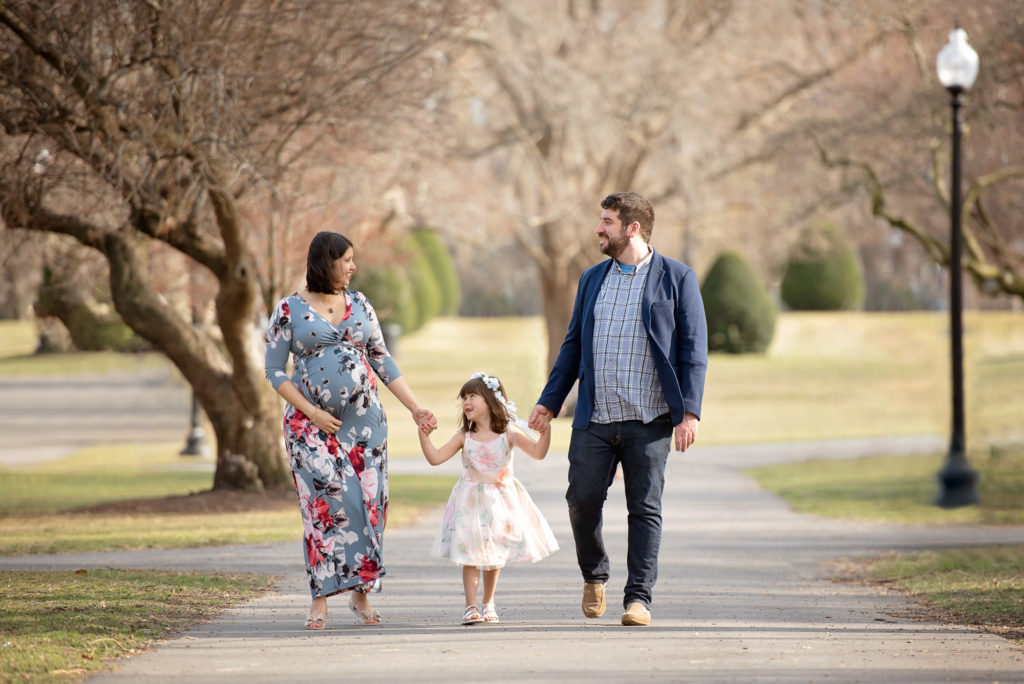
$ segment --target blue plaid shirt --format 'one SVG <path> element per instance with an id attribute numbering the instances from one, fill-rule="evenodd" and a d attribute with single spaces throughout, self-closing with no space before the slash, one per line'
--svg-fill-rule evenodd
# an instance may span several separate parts
<path id="1" fill-rule="evenodd" d="M 594 313 L 594 337 L 595 405 L 591 421 L 598 423 L 606 423 L 637 420 L 647 423 L 669 411 L 649 348 L 649 341 L 641 316 L 641 302 L 653 251 L 630 272 L 625 272 L 617 261 L 608 272 L 597 297 Z"/>

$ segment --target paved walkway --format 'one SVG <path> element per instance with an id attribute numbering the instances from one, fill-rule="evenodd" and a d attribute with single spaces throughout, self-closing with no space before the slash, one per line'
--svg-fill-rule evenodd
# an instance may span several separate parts
<path id="1" fill-rule="evenodd" d="M 829 454 L 841 457 L 894 445 L 881 441 L 738 447 L 698 447 L 671 459 L 665 499 L 665 530 L 651 627 L 626 629 L 618 624 L 625 551 L 625 507 L 620 488 L 613 488 L 606 510 L 606 537 L 613 562 L 608 614 L 597 620 L 584 619 L 579 610 L 580 585 L 563 498 L 566 464 L 564 454 L 552 454 L 543 462 L 518 462 L 518 473 L 550 522 L 563 549 L 534 567 L 511 566 L 503 572 L 497 596 L 500 625 L 459 626 L 462 609 L 460 570 L 428 556 L 439 513 L 430 514 L 418 527 L 387 532 L 385 590 L 373 600 L 386 619 L 380 627 L 356 627 L 341 598 L 331 599 L 328 629 L 318 634 L 300 629 L 308 601 L 298 542 L 159 552 L 128 552 L 0 559 L 0 569 L 118 567 L 249 570 L 279 575 L 278 591 L 246 604 L 147 653 L 122 662 L 122 668 L 89 682 L 284 682 L 358 678 L 369 681 L 424 684 L 459 681 L 591 683 L 602 682 L 1024 682 L 1024 652 L 1003 639 L 964 627 L 913 621 L 902 616 L 912 606 L 901 597 L 829 580 L 829 561 L 844 557 L 976 543 L 1024 543 L 1024 528 L 878 525 L 825 520 L 790 512 L 778 498 L 764 492 L 740 472 L 744 465 Z M 393 471 L 422 470 L 427 467 L 419 459 L 394 461 Z M 907 450 L 934 442 L 934 438 L 900 441 Z M 455 472 L 453 463 L 433 470 Z"/>
<path id="2" fill-rule="evenodd" d="M 61 458 L 76 450 L 92 445 L 115 442 L 172 441 L 179 439 L 184 448 L 190 425 L 191 394 L 188 387 L 173 371 L 144 369 L 132 374 L 124 373 L 54 377 L 14 376 L 0 378 L 0 466 L 12 467 Z M 38 436 L 41 425 L 45 425 L 46 443 L 40 446 Z"/>

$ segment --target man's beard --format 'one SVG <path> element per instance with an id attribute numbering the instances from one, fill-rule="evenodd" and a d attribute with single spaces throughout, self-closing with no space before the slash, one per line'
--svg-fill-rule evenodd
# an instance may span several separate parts
<path id="1" fill-rule="evenodd" d="M 602 247 L 599 242 L 599 248 L 602 253 L 613 258 L 617 258 L 625 250 L 629 243 L 629 239 L 626 235 L 622 235 L 619 239 L 615 239 L 611 235 L 607 235 L 607 243 Z"/>

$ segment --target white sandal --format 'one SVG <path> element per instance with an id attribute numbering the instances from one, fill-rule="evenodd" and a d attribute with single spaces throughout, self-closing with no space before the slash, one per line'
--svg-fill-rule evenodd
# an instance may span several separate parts
<path id="1" fill-rule="evenodd" d="M 475 604 L 472 604 L 467 606 L 463 617 L 462 624 L 467 625 L 475 624 L 483 622 L 484 620 Z"/>
<path id="2" fill-rule="evenodd" d="M 485 603 L 483 606 L 482 618 L 484 622 L 491 623 L 497 623 L 500 621 L 495 609 L 495 603 Z"/>

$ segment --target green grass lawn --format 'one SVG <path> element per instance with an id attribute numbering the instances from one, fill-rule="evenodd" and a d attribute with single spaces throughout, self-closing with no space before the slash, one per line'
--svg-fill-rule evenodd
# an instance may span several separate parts
<path id="1" fill-rule="evenodd" d="M 2 320 L 0 324 L 0 360 L 12 357 L 31 355 L 38 345 L 38 335 L 35 325 L 29 322 Z"/>
<path id="2" fill-rule="evenodd" d="M 880 313 L 787 313 L 779 315 L 775 337 L 766 355 L 712 354 L 706 383 L 699 442 L 717 444 L 921 434 L 944 434 L 948 431 L 950 404 L 948 315 L 942 312 Z M 511 318 L 437 318 L 420 331 L 400 338 L 396 359 L 421 403 L 437 413 L 442 437 L 457 429 L 457 391 L 473 371 L 484 370 L 501 378 L 521 414 L 528 415 L 546 379 L 543 320 L 539 317 Z M 1024 314 L 1008 312 L 966 312 L 965 317 L 965 371 L 969 443 L 1002 439 L 1022 432 L 1020 388 L 1024 386 Z M 68 354 L 33 356 L 34 340 L 30 324 L 0 322 L 0 376 L 114 371 L 170 365 L 157 354 Z M 390 418 L 389 442 L 393 457 L 419 456 L 415 424 L 387 390 L 380 393 Z M 566 450 L 569 441 L 569 418 L 554 422 L 552 450 Z"/>
<path id="3" fill-rule="evenodd" d="M 712 354 L 709 364 L 699 438 L 701 444 L 717 444 L 947 433 L 950 413 L 948 316 L 942 312 L 846 313 L 785 313 L 780 315 L 774 340 L 766 355 Z M 535 318 L 439 319 L 400 341 L 397 360 L 421 402 L 437 413 L 442 436 L 455 431 L 457 414 L 456 392 L 473 371 L 484 370 L 500 377 L 523 415 L 528 415 L 546 379 L 542 320 Z M 965 317 L 965 363 L 970 441 L 1000 439 L 1023 430 L 1017 417 L 1024 411 L 1019 389 L 1024 386 L 1024 313 L 968 312 Z M 389 441 L 395 454 L 418 454 L 415 427 L 403 408 L 386 391 L 381 395 L 391 418 Z M 571 420 L 565 417 L 554 422 L 552 450 L 567 450 Z"/>
<path id="4" fill-rule="evenodd" d="M 270 590 L 272 579 L 251 574 L 239 575 L 96 569 L 58 572 L 0 572 L 0 682 L 62 683 L 80 680 L 98 671 L 109 669 L 116 658 L 145 651 L 152 643 L 217 615 L 224 609 Z"/>
<path id="5" fill-rule="evenodd" d="M 906 523 L 991 524 L 1024 525 L 1024 446 L 1014 448 L 978 449 L 971 454 L 969 462 L 980 473 L 977 486 L 982 501 L 979 505 L 950 509 L 934 506 L 939 490 L 936 474 L 944 465 L 945 455 L 876 456 L 847 460 L 815 460 L 756 468 L 747 472 L 763 487 L 779 495 L 796 511 L 824 516 Z"/>
<path id="6" fill-rule="evenodd" d="M 9 516 L 21 513 L 34 515 L 59 512 L 105 502 L 139 498 L 154 498 L 200 491 L 210 487 L 213 463 L 208 459 L 201 469 L 194 468 L 195 460 L 190 460 L 187 469 L 181 467 L 183 459 L 178 453 L 180 445 L 148 443 L 137 444 L 99 445 L 81 450 L 67 458 L 16 468 L 0 469 L 0 516 Z"/>
<path id="7" fill-rule="evenodd" d="M 872 520 L 906 524 L 1001 524 L 1024 525 L 1024 445 L 974 450 L 968 459 L 979 474 L 978 488 L 981 504 L 953 509 L 939 508 L 933 504 L 939 492 L 936 474 L 944 463 L 944 455 L 882 456 L 836 461 L 819 460 L 757 468 L 747 472 L 763 487 L 778 494 L 797 511 L 823 516 Z M 972 547 L 936 552 L 892 555 L 880 561 L 853 559 L 848 565 L 855 578 L 885 584 L 919 599 L 925 616 L 958 623 L 978 625 L 1024 644 L 1024 546 Z"/>
<path id="8" fill-rule="evenodd" d="M 780 315 L 775 337 L 766 355 L 711 355 L 699 439 L 705 443 L 722 443 L 828 439 L 887 435 L 946 434 L 950 423 L 950 371 L 948 315 L 940 312 L 886 313 L 787 313 Z M 1024 411 L 1019 389 L 1024 386 L 1024 313 L 968 312 L 965 316 L 965 378 L 970 441 L 996 439 L 1024 430 L 1011 416 L 1015 405 L 1018 418 Z"/>
<path id="9" fill-rule="evenodd" d="M 896 555 L 865 563 L 857 571 L 858 578 L 895 587 L 920 599 L 928 616 L 948 622 L 973 625 L 1001 635 L 1018 643 L 1024 643 L 1024 546 L 977 547 Z"/>
<path id="10" fill-rule="evenodd" d="M 112 511 L 81 513 L 75 509 L 111 502 L 177 496 L 209 490 L 212 467 L 196 470 L 191 459 L 189 469 L 182 469 L 177 444 L 128 444 L 85 449 L 69 458 L 16 469 L 0 469 L 0 555 L 138 549 L 175 548 L 204 545 L 249 543 L 298 539 L 301 535 L 301 521 L 293 495 L 258 500 L 261 508 L 236 512 L 147 512 L 144 504 L 132 505 L 127 513 Z M 389 512 L 388 526 L 393 528 L 414 523 L 423 512 L 445 501 L 456 478 L 450 475 L 397 475 L 390 477 L 392 501 Z"/>

